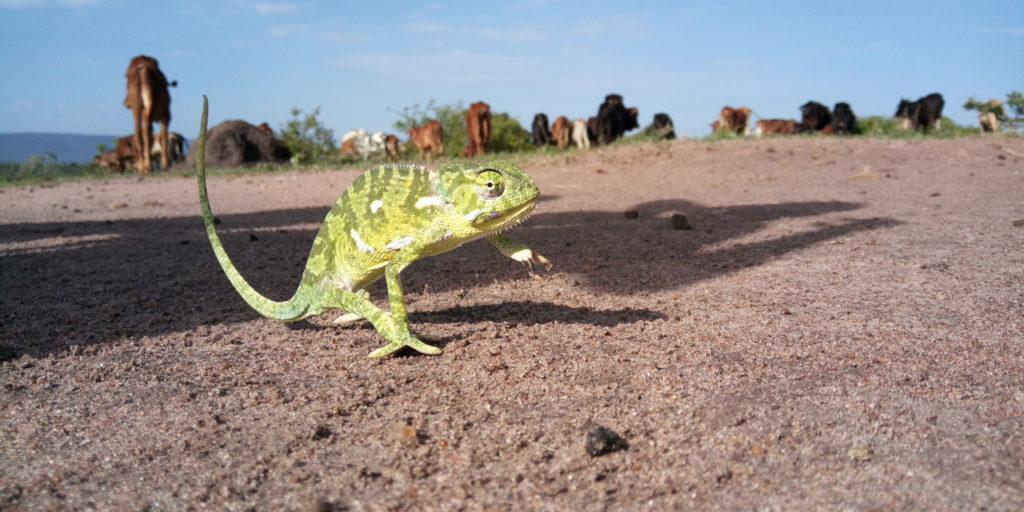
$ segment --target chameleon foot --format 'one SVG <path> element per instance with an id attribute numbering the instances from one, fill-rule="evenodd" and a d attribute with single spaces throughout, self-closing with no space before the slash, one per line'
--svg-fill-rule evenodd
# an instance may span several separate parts
<path id="1" fill-rule="evenodd" d="M 352 313 L 347 313 L 340 316 L 332 322 L 337 325 L 345 325 L 353 323 L 359 320 L 363 319 L 363 317 L 359 315 Z"/>
<path id="2" fill-rule="evenodd" d="M 404 346 L 407 346 L 423 354 L 434 355 L 442 353 L 441 349 L 427 344 L 411 336 L 406 342 L 399 342 L 393 341 L 382 347 L 370 353 L 369 357 L 374 358 L 378 358 L 390 355 Z"/>

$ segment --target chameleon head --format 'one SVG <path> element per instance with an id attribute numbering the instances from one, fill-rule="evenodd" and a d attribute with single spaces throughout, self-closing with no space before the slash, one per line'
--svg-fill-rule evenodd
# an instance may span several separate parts
<path id="1" fill-rule="evenodd" d="M 502 159 L 481 164 L 450 164 L 439 169 L 439 189 L 446 202 L 453 205 L 456 210 L 469 224 L 470 228 L 478 234 L 488 234 L 498 232 L 513 226 L 528 217 L 536 205 L 539 190 L 531 177 L 516 164 Z"/>

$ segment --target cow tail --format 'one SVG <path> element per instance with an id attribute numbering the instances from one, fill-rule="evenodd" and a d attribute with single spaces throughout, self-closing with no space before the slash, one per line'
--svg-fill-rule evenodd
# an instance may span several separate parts
<path id="1" fill-rule="evenodd" d="M 200 202 L 206 231 L 217 260 L 235 289 L 250 306 L 262 315 L 272 319 L 284 321 L 297 321 L 310 315 L 315 298 L 312 288 L 304 280 L 291 299 L 283 302 L 274 301 L 265 297 L 256 291 L 241 275 L 227 254 L 215 229 L 215 222 L 209 202 L 206 183 L 205 152 L 207 133 L 208 103 L 207 98 L 204 94 L 197 157 L 197 178 Z"/>

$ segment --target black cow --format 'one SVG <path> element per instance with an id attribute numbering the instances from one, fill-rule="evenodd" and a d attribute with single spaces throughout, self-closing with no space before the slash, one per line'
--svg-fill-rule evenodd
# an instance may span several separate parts
<path id="1" fill-rule="evenodd" d="M 533 144 L 539 148 L 550 144 L 552 140 L 552 136 L 549 127 L 548 117 L 543 113 L 539 113 L 534 116 L 532 124 L 532 129 L 531 140 Z"/>
<path id="2" fill-rule="evenodd" d="M 944 101 L 942 95 L 938 93 L 933 93 L 912 102 L 902 98 L 894 115 L 899 127 L 906 130 L 920 128 L 926 132 L 930 129 L 939 129 Z"/>
<path id="3" fill-rule="evenodd" d="M 833 133 L 836 135 L 848 135 L 853 133 L 856 121 L 856 117 L 853 112 L 849 104 L 844 102 L 839 102 L 833 107 L 832 118 Z"/>
<path id="4" fill-rule="evenodd" d="M 649 129 L 651 133 L 659 136 L 659 138 L 666 139 L 675 139 L 676 137 L 672 120 L 666 113 L 656 113 Z"/>
<path id="5" fill-rule="evenodd" d="M 617 94 L 609 94 L 599 108 L 597 118 L 597 139 L 599 144 L 608 144 L 620 137 L 627 131 L 638 127 L 637 120 L 638 112 L 636 108 L 627 108 L 623 106 L 622 96 Z"/>
<path id="6" fill-rule="evenodd" d="M 829 109 L 824 105 L 815 101 L 809 101 L 800 107 L 802 115 L 802 119 L 797 127 L 799 132 L 819 131 L 831 124 L 832 120 Z"/>
<path id="7" fill-rule="evenodd" d="M 587 119 L 587 129 L 588 137 L 592 145 L 596 145 L 598 140 L 599 126 L 597 117 L 592 116 Z"/>

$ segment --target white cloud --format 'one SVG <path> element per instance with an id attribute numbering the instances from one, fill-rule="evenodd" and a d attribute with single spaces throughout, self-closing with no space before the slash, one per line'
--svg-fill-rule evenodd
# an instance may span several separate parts
<path id="1" fill-rule="evenodd" d="M 26 8 L 43 7 L 51 5 L 55 5 L 73 8 L 88 7 L 100 4 L 103 0 L 57 0 L 53 2 L 46 0 L 0 0 L 0 8 Z"/>
<path id="2" fill-rule="evenodd" d="M 427 22 L 411 22 L 402 25 L 401 29 L 406 32 L 412 33 L 429 34 L 442 34 L 451 32 L 451 30 L 446 26 L 439 24 Z"/>
<path id="3" fill-rule="evenodd" d="M 297 7 L 295 3 L 289 2 L 266 2 L 239 0 L 235 3 L 242 7 L 256 12 L 261 15 L 277 14 L 294 11 Z"/>
<path id="4" fill-rule="evenodd" d="M 983 33 L 996 34 L 1000 34 L 1015 35 L 1020 36 L 1024 35 L 1024 26 L 1005 26 L 1001 27 L 983 27 L 978 30 Z"/>
<path id="5" fill-rule="evenodd" d="M 341 42 L 348 42 L 365 40 L 370 39 L 364 34 L 341 30 L 326 26 L 331 24 L 290 24 L 271 27 L 267 29 L 268 34 L 275 37 L 287 37 L 310 38 L 324 41 Z"/>
<path id="6" fill-rule="evenodd" d="M 455 27 L 429 22 L 418 21 L 404 24 L 400 27 L 404 32 L 423 35 L 455 35 L 506 43 L 538 42 L 549 40 L 546 32 L 532 27 L 494 28 L 496 27 L 470 25 Z"/>
<path id="7" fill-rule="evenodd" d="M 444 50 L 425 54 L 416 54 L 393 52 L 364 52 L 328 59 L 325 64 L 332 66 L 356 69 L 365 73 L 391 78 L 415 79 L 436 84 L 477 84 L 486 83 L 517 84 L 532 83 L 538 81 L 537 77 L 546 76 L 540 69 L 542 63 L 535 59 L 499 54 L 470 52 L 459 50 Z"/>

